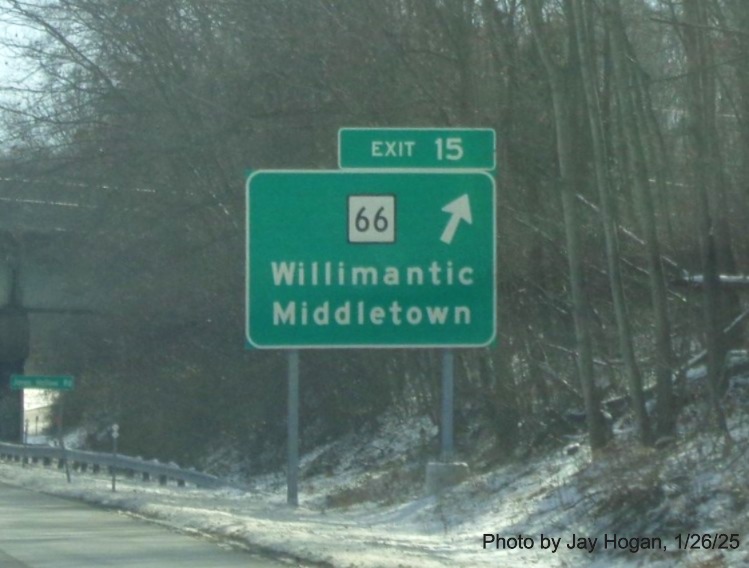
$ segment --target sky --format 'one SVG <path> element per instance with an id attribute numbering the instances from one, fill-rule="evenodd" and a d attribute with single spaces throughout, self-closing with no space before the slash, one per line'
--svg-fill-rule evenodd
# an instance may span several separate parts
<path id="1" fill-rule="evenodd" d="M 22 79 L 23 75 L 20 69 L 20 63 L 18 58 L 12 49 L 6 45 L 8 41 L 17 40 L 20 34 L 23 34 L 22 28 L 0 20 L 0 68 L 2 71 L 2 85 L 5 86 L 12 82 Z"/>
<path id="2" fill-rule="evenodd" d="M 3 20 L 0 14 L 0 102 L 3 106 L 18 104 L 20 97 L 11 90 L 26 85 L 30 85 L 33 80 L 33 74 L 28 63 L 23 60 L 15 50 L 7 45 L 10 42 L 21 41 L 25 38 L 30 37 L 28 29 Z M 5 146 L 5 140 L 0 137 L 0 147 Z"/>

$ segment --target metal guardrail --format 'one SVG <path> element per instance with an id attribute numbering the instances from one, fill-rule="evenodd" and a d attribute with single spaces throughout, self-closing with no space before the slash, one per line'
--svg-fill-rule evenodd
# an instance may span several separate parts
<path id="1" fill-rule="evenodd" d="M 37 463 L 41 460 L 50 466 L 54 459 L 61 469 L 66 463 L 73 469 L 87 471 L 90 465 L 94 473 L 105 467 L 110 471 L 130 472 L 141 474 L 144 479 L 155 478 L 162 484 L 166 484 L 169 479 L 176 481 L 181 486 L 188 483 L 200 487 L 207 488 L 220 487 L 228 484 L 216 476 L 203 473 L 193 469 L 183 469 L 174 464 L 164 464 L 155 460 L 151 461 L 119 454 L 105 453 L 68 449 L 54 446 L 38 445 L 24 445 L 5 443 L 0 442 L 0 460 Z"/>

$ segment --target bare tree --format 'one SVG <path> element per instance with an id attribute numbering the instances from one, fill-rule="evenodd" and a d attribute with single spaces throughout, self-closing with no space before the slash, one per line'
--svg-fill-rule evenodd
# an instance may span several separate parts
<path id="1" fill-rule="evenodd" d="M 673 378 L 673 361 L 670 325 L 667 310 L 666 287 L 657 228 L 654 204 L 650 189 L 647 159 L 647 149 L 657 146 L 658 142 L 646 139 L 652 135 L 648 130 L 648 109 L 644 108 L 647 98 L 641 91 L 647 88 L 643 83 L 643 73 L 637 64 L 637 58 L 629 43 L 618 0 L 614 0 L 607 5 L 606 15 L 611 37 L 612 55 L 615 80 L 616 97 L 618 102 L 631 182 L 633 186 L 638 215 L 647 250 L 647 268 L 654 322 L 656 367 L 657 433 L 659 437 L 672 435 L 675 422 L 675 412 L 672 382 Z"/>
<path id="2" fill-rule="evenodd" d="M 700 235 L 704 284 L 704 319 L 708 358 L 708 386 L 715 422 L 718 429 L 728 435 L 727 424 L 720 397 L 723 367 L 726 351 L 722 330 L 722 316 L 719 274 L 722 259 L 732 256 L 728 234 L 720 228 L 724 223 L 716 201 L 723 192 L 719 141 L 716 128 L 716 85 L 715 68 L 709 36 L 709 29 L 706 3 L 695 0 L 685 0 L 683 38 L 687 61 L 689 91 L 688 96 L 691 124 L 691 138 L 693 158 L 693 176 L 700 202 Z"/>
<path id="3" fill-rule="evenodd" d="M 559 182 L 562 202 L 569 268 L 569 273 L 577 346 L 578 371 L 584 398 L 590 444 L 594 450 L 602 448 L 607 442 L 606 428 L 600 409 L 600 396 L 595 382 L 589 314 L 589 307 L 583 285 L 583 272 L 578 229 L 579 223 L 578 205 L 575 193 L 579 180 L 579 164 L 576 160 L 573 143 L 576 126 L 574 122 L 576 94 L 579 84 L 579 64 L 575 48 L 575 30 L 569 2 L 565 2 L 567 21 L 567 60 L 561 65 L 554 60 L 550 47 L 546 42 L 541 0 L 526 0 L 525 4 L 532 33 L 547 74 L 551 92 L 556 129 L 557 152 L 560 178 Z"/>
<path id="4" fill-rule="evenodd" d="M 586 112 L 590 126 L 595 176 L 601 207 L 601 218 L 604 228 L 604 232 L 609 280 L 613 301 L 619 341 L 619 348 L 623 358 L 625 371 L 628 381 L 632 406 L 636 419 L 641 442 L 648 445 L 651 441 L 649 418 L 645 407 L 642 378 L 636 359 L 632 341 L 632 333 L 626 306 L 621 273 L 616 214 L 609 184 L 609 175 L 607 171 L 608 152 L 605 146 L 597 86 L 596 70 L 593 58 L 593 34 L 589 8 L 585 0 L 572 0 L 574 14 L 576 34 L 586 106 Z"/>

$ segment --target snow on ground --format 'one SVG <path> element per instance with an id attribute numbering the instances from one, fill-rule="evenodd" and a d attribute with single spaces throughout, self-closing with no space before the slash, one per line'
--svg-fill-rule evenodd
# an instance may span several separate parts
<path id="1" fill-rule="evenodd" d="M 457 487 L 438 496 L 425 496 L 423 486 L 423 463 L 414 457 L 436 430 L 426 421 L 386 421 L 375 440 L 365 444 L 353 436 L 341 447 L 334 444 L 316 450 L 303 458 L 299 509 L 287 508 L 284 477 L 280 474 L 254 478 L 242 488 L 210 489 L 168 487 L 119 478 L 115 494 L 108 476 L 76 473 L 70 485 L 56 468 L 0 464 L 0 481 L 120 509 L 190 532 L 197 532 L 298 560 L 338 567 L 564 567 L 579 566 L 604 567 L 635 566 L 713 568 L 749 565 L 748 518 L 749 420 L 742 411 L 731 421 L 735 442 L 728 450 L 715 435 L 683 435 L 673 451 L 643 450 L 621 442 L 593 463 L 584 448 L 560 449 L 548 455 L 478 473 Z M 678 550 L 678 534 L 691 545 L 699 542 L 699 549 Z M 625 550 L 613 550 L 606 536 L 614 535 Z M 727 536 L 702 540 L 702 533 L 723 534 Z M 593 550 L 566 547 L 570 542 Z M 716 550 L 700 550 L 714 542 Z M 644 545 L 655 546 L 658 550 L 645 550 Z"/>

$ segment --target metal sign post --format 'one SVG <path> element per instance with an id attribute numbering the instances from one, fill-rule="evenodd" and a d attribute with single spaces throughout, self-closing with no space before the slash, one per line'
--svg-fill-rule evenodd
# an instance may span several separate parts
<path id="1" fill-rule="evenodd" d="M 111 480 L 112 492 L 116 492 L 116 465 L 118 449 L 117 447 L 118 443 L 119 433 L 119 425 L 115 423 L 112 425 L 111 432 L 113 446 L 112 453 L 113 459 L 113 463 L 111 469 Z"/>
<path id="2" fill-rule="evenodd" d="M 447 349 L 443 351 L 442 358 L 442 399 L 441 442 L 441 460 L 444 462 L 450 462 L 454 454 L 454 425 L 453 421 L 454 415 L 454 356 L 452 350 Z"/>
<path id="3" fill-rule="evenodd" d="M 64 397 L 62 397 L 60 401 L 58 421 L 58 434 L 59 444 L 62 451 L 62 458 L 66 476 L 68 483 L 71 483 L 71 478 L 69 465 L 66 453 L 65 442 L 64 444 L 63 427 L 64 405 Z"/>
<path id="4" fill-rule="evenodd" d="M 22 431 L 22 435 L 23 445 L 27 447 L 28 441 L 29 425 L 29 421 L 26 417 L 24 420 L 24 426 Z M 22 466 L 25 468 L 29 459 L 28 456 L 24 456 L 22 462 Z"/>
<path id="5" fill-rule="evenodd" d="M 288 355 L 288 421 L 287 452 L 288 456 L 287 485 L 287 504 L 292 507 L 298 507 L 298 471 L 299 449 L 299 350 L 289 350 Z"/>
<path id="6" fill-rule="evenodd" d="M 20 438 L 22 443 L 25 444 L 24 428 L 25 416 L 25 393 L 22 389 L 19 394 L 20 398 L 19 406 L 20 408 L 19 418 L 20 420 Z"/>

